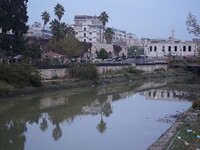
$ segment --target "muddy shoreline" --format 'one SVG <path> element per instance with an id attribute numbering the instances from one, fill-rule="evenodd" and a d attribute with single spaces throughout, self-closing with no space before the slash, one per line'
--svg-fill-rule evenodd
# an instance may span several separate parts
<path id="1" fill-rule="evenodd" d="M 169 149 L 171 144 L 173 143 L 173 141 L 176 137 L 176 135 L 180 127 L 185 124 L 189 124 L 198 120 L 199 118 L 200 109 L 196 109 L 190 108 L 188 110 L 180 114 L 174 116 L 176 119 L 175 124 L 174 122 L 170 128 L 168 128 L 155 142 L 146 150 L 160 150 Z"/>

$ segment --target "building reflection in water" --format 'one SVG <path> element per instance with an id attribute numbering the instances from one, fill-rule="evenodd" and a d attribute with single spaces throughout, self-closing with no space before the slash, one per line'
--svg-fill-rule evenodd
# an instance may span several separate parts
<path id="1" fill-rule="evenodd" d="M 140 92 L 140 94 L 145 96 L 147 98 L 145 99 L 154 100 L 170 100 L 177 101 L 184 100 L 186 95 L 188 95 L 188 92 L 184 91 L 180 91 L 165 89 L 151 89 L 151 90 Z"/>
<path id="2" fill-rule="evenodd" d="M 28 129 L 27 127 L 35 123 L 41 131 L 45 132 L 51 129 L 52 137 L 55 141 L 57 141 L 62 138 L 63 133 L 62 129 L 62 125 L 66 124 L 70 125 L 74 120 L 77 117 L 88 115 L 99 115 L 99 121 L 95 128 L 96 128 L 99 133 L 105 133 L 108 127 L 104 117 L 110 117 L 113 112 L 112 102 L 122 100 L 128 97 L 133 95 L 138 92 L 143 95 L 148 99 L 157 100 L 155 99 L 164 100 L 179 100 L 184 98 L 184 96 L 188 92 L 176 91 L 162 88 L 160 89 L 158 88 L 166 85 L 166 83 L 153 84 L 153 82 L 145 83 L 146 84 L 137 83 L 130 85 L 128 85 L 109 87 L 99 89 L 97 88 L 88 89 L 84 91 L 72 92 L 57 92 L 56 94 L 52 93 L 31 98 L 27 98 L 2 102 L 0 106 L 0 149 L 24 149 L 24 143 L 26 142 L 26 138 L 25 134 Z"/>

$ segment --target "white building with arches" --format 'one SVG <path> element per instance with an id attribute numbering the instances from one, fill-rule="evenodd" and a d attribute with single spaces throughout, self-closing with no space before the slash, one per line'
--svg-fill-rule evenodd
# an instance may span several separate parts
<path id="1" fill-rule="evenodd" d="M 183 58 L 188 57 L 193 57 L 198 55 L 198 45 L 194 42 L 192 41 L 182 42 L 179 40 L 174 40 L 169 38 L 168 40 L 166 39 L 158 39 L 150 40 L 149 42 L 145 42 L 144 47 L 144 49 L 145 55 L 149 57 L 150 58 L 157 58 L 174 57 L 179 57 Z"/>

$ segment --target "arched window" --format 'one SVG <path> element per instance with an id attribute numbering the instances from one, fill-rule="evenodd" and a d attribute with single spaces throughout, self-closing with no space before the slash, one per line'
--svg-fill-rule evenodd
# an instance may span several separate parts
<path id="1" fill-rule="evenodd" d="M 186 50 L 186 46 L 183 46 L 183 52 L 187 51 Z"/>
<path id="2" fill-rule="evenodd" d="M 188 51 L 191 52 L 191 46 L 188 46 Z"/>
<path id="3" fill-rule="evenodd" d="M 152 46 L 150 46 L 150 51 L 152 51 Z"/>
<path id="4" fill-rule="evenodd" d="M 162 46 L 162 51 L 165 52 L 165 46 Z"/>
<path id="5" fill-rule="evenodd" d="M 169 52 L 171 52 L 171 46 L 169 46 L 168 49 Z"/>
<path id="6" fill-rule="evenodd" d="M 157 47 L 155 45 L 154 47 L 154 51 L 156 52 L 157 51 Z"/>
<path id="7" fill-rule="evenodd" d="M 177 46 L 174 46 L 174 51 L 177 52 Z"/>

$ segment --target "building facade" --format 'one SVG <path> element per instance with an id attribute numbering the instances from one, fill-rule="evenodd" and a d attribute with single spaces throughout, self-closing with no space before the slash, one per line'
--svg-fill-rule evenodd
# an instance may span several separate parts
<path id="1" fill-rule="evenodd" d="M 97 16 L 78 15 L 75 15 L 74 18 L 74 24 L 72 26 L 74 29 L 76 34 L 76 38 L 83 42 L 100 43 L 102 41 L 102 37 L 103 31 L 102 32 L 103 26 L 103 24 L 102 23 Z"/>
<path id="2" fill-rule="evenodd" d="M 144 45 L 144 49 L 145 55 L 149 57 L 150 58 L 157 58 L 174 57 L 181 57 L 179 58 L 188 57 L 193 57 L 198 55 L 198 49 L 197 44 L 192 41 L 182 42 L 179 40 L 172 39 L 168 38 L 170 39 L 155 39 L 151 40 L 148 42 L 145 41 Z"/>
<path id="3" fill-rule="evenodd" d="M 41 24 L 42 23 L 37 22 L 33 22 L 35 23 L 31 26 L 30 25 L 26 35 L 28 37 L 34 37 L 39 38 L 41 37 L 46 39 L 50 38 L 54 37 L 53 36 L 50 29 L 47 27 L 45 27 L 44 31 Z"/>

